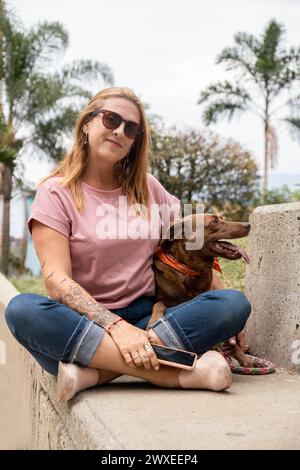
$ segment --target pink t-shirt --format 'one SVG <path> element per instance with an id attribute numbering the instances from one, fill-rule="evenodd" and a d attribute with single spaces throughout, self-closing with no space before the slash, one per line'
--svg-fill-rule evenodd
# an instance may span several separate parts
<path id="1" fill-rule="evenodd" d="M 154 275 L 152 267 L 154 251 L 161 236 L 161 230 L 179 215 L 180 207 L 180 200 L 168 193 L 154 176 L 148 172 L 147 176 L 150 200 L 151 222 L 136 216 L 129 205 L 121 187 L 114 190 L 99 190 L 81 181 L 81 185 L 84 197 L 84 208 L 83 212 L 78 211 L 69 188 L 63 188 L 59 186 L 60 177 L 52 177 L 45 181 L 38 189 L 32 207 L 31 215 L 27 222 L 30 233 L 32 218 L 58 231 L 69 239 L 72 270 L 72 278 L 77 282 L 99 302 L 108 308 L 118 308 L 125 307 L 141 295 L 155 296 L 155 286 Z M 167 216 L 168 208 L 172 208 L 169 220 Z"/>

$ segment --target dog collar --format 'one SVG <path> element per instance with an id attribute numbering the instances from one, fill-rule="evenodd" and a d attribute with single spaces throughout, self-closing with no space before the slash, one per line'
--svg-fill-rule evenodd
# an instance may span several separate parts
<path id="1" fill-rule="evenodd" d="M 174 259 L 171 255 L 167 254 L 163 251 L 161 247 L 159 247 L 156 253 L 156 254 L 161 261 L 166 264 L 175 269 L 183 274 L 193 277 L 199 276 L 201 273 L 190 268 L 184 264 L 180 263 Z M 218 258 L 214 258 L 213 269 L 217 270 L 218 272 L 222 273 L 222 271 L 218 261 Z"/>

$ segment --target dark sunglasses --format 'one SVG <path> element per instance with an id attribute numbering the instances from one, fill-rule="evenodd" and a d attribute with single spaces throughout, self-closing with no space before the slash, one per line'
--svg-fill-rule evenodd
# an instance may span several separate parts
<path id="1" fill-rule="evenodd" d="M 90 113 L 90 116 L 94 117 L 101 113 L 103 114 L 102 121 L 103 125 L 108 129 L 115 130 L 120 126 L 122 122 L 125 122 L 124 131 L 125 135 L 130 139 L 134 139 L 138 136 L 142 134 L 143 128 L 137 123 L 133 121 L 123 119 L 119 114 L 114 112 L 102 109 L 94 111 Z"/>

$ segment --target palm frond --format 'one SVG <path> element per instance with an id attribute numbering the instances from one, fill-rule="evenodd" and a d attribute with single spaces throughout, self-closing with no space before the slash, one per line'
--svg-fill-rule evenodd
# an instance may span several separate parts
<path id="1" fill-rule="evenodd" d="M 290 49 L 285 51 L 281 51 L 278 61 L 279 61 L 280 65 L 277 70 L 274 74 L 272 78 L 273 81 L 272 86 L 273 95 L 277 95 L 281 90 L 291 86 L 293 82 L 300 80 L 300 48 L 291 47 Z"/>
<path id="2" fill-rule="evenodd" d="M 226 118 L 230 121 L 237 110 L 242 111 L 246 109 L 242 104 L 234 103 L 225 100 L 223 101 L 216 101 L 207 106 L 203 113 L 204 122 L 208 125 L 212 123 L 216 123 L 222 118 L 228 117 Z"/>
<path id="3" fill-rule="evenodd" d="M 30 48 L 30 45 L 23 33 L 19 31 L 14 30 L 8 22 L 6 22 L 6 28 L 2 30 L 3 32 L 3 39 L 2 43 L 3 51 L 2 50 L 3 58 L 2 62 L 3 72 L 3 82 L 5 87 L 9 108 L 14 100 L 20 96 L 25 85 L 27 76 L 24 72 L 29 69 L 28 60 L 27 60 Z"/>
<path id="4" fill-rule="evenodd" d="M 235 34 L 234 39 L 237 45 L 241 48 L 245 50 L 247 49 L 254 56 L 256 56 L 259 49 L 259 41 L 251 34 L 250 34 L 243 32 L 239 32 Z"/>
<path id="5" fill-rule="evenodd" d="M 265 56 L 274 59 L 277 55 L 279 51 L 279 47 L 285 30 L 282 24 L 278 23 L 277 21 L 273 19 L 267 25 L 263 34 L 261 46 L 260 51 L 260 57 Z"/>
<path id="6" fill-rule="evenodd" d="M 201 92 L 200 97 L 197 103 L 201 104 L 211 98 L 220 97 L 229 97 L 236 98 L 240 99 L 245 102 L 249 100 L 250 96 L 245 89 L 237 85 L 235 85 L 230 82 L 226 80 L 222 82 L 217 82 L 208 86 L 205 90 Z"/>
<path id="7" fill-rule="evenodd" d="M 256 75 L 255 62 L 254 58 L 249 54 L 247 52 L 243 51 L 236 47 L 228 47 L 230 48 L 225 48 L 217 58 L 216 62 L 217 64 L 221 63 L 225 63 L 225 69 L 229 71 L 232 70 L 238 70 L 242 74 L 249 73 L 254 79 Z"/>
<path id="8" fill-rule="evenodd" d="M 68 32 L 64 29 L 63 25 L 58 22 L 44 23 L 40 23 L 32 28 L 27 35 L 29 41 L 31 45 L 30 53 L 28 58 L 31 69 L 38 69 L 47 64 L 52 63 L 54 58 L 56 58 L 58 53 L 64 52 L 68 45 L 69 41 Z"/>
<path id="9" fill-rule="evenodd" d="M 63 79 L 70 80 L 77 80 L 86 82 L 88 80 L 99 79 L 101 76 L 105 83 L 109 85 L 113 85 L 114 81 L 113 73 L 109 66 L 105 64 L 96 61 L 86 60 L 78 60 L 66 65 L 62 69 L 62 75 Z"/>
<path id="10" fill-rule="evenodd" d="M 292 136 L 299 142 L 300 142 L 300 117 L 293 117 L 291 116 L 284 119 L 284 120 L 288 125 Z"/>
<path id="11" fill-rule="evenodd" d="M 217 57 L 216 63 L 224 63 L 226 67 L 226 70 L 239 70 L 243 73 L 245 72 L 249 73 L 252 77 L 256 77 L 256 72 L 255 65 L 257 58 L 257 53 L 259 49 L 259 43 L 256 38 L 252 35 L 240 32 L 234 36 L 236 46 L 225 48 L 223 50 Z"/>
<path id="12" fill-rule="evenodd" d="M 246 109 L 248 104 L 251 100 L 250 96 L 244 89 L 237 85 L 234 85 L 228 81 L 218 82 L 209 86 L 207 89 L 202 92 L 198 101 L 198 104 L 203 104 L 204 102 L 208 102 L 208 107 L 204 110 L 203 117 L 206 124 L 215 123 L 221 118 L 227 116 L 229 120 L 233 117 L 235 111 L 239 110 L 241 111 Z"/>
<path id="13" fill-rule="evenodd" d="M 271 20 L 265 29 L 257 56 L 256 68 L 261 77 L 264 82 L 268 84 L 267 87 L 269 88 L 270 83 L 272 87 L 272 84 L 276 78 L 281 72 L 284 66 L 284 64 L 280 56 L 281 51 L 279 49 L 281 43 L 283 38 L 284 29 L 282 25 L 274 20 Z"/>
<path id="14" fill-rule="evenodd" d="M 42 155 L 56 161 L 62 158 L 66 151 L 68 140 L 73 130 L 75 121 L 80 109 L 73 106 L 69 106 L 55 113 L 52 113 L 51 117 L 40 116 L 40 119 L 36 120 L 32 137 L 30 140 L 30 145 L 35 147 Z"/>

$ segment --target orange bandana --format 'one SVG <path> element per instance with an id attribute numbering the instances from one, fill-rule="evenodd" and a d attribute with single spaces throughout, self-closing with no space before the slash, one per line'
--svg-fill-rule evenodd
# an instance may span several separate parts
<path id="1" fill-rule="evenodd" d="M 222 273 L 222 270 L 219 264 L 218 258 L 215 257 L 214 260 L 213 269 L 214 269 L 219 272 Z"/>
<path id="2" fill-rule="evenodd" d="M 190 268 L 184 264 L 182 264 L 175 260 L 171 255 L 164 253 L 164 252 L 161 247 L 157 250 L 157 255 L 160 260 L 164 263 L 177 270 L 183 274 L 188 275 L 192 277 L 201 275 L 200 274 L 200 273 Z M 222 273 L 219 263 L 217 258 L 214 258 L 213 270 L 214 269 L 218 271 L 218 272 Z"/>

